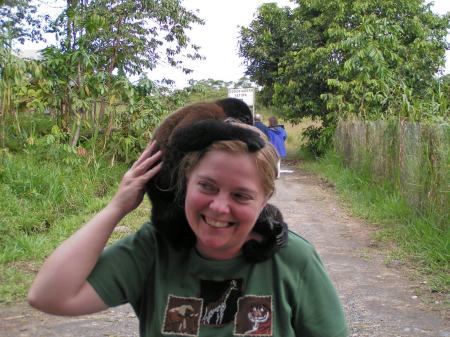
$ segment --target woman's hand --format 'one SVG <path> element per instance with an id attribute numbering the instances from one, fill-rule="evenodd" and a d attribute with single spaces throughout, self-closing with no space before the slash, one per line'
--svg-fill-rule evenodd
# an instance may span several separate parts
<path id="1" fill-rule="evenodd" d="M 106 305 L 91 286 L 87 280 L 110 236 L 115 227 L 123 217 L 137 207 L 142 201 L 146 184 L 161 168 L 161 151 L 154 152 L 156 146 L 153 141 L 144 151 L 139 158 L 125 174 L 121 182 L 117 193 L 108 205 L 93 217 L 90 221 L 59 246 L 50 256 L 44 264 L 36 277 L 28 294 L 28 300 L 31 305 L 38 309 L 49 313 L 63 315 L 77 315 L 90 313 L 105 309 Z"/>
<path id="2" fill-rule="evenodd" d="M 109 205 L 119 210 L 125 215 L 132 211 L 139 206 L 143 199 L 146 183 L 156 175 L 160 170 L 163 164 L 160 161 L 162 153 L 159 151 L 153 153 L 156 147 L 156 143 L 153 141 L 146 148 L 138 159 L 126 173 L 123 177 L 116 194 Z"/>

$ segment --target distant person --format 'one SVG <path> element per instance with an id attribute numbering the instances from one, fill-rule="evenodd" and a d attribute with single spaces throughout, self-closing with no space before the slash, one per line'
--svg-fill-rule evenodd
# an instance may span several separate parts
<path id="1" fill-rule="evenodd" d="M 256 127 L 264 133 L 267 137 L 269 140 L 269 130 L 268 126 L 265 125 L 262 121 L 262 116 L 259 114 L 255 114 L 254 119 L 254 126 Z"/>
<path id="2" fill-rule="evenodd" d="M 287 134 L 285 130 L 283 125 L 279 125 L 276 117 L 273 116 L 269 118 L 269 126 L 268 131 L 269 129 L 268 137 L 269 135 L 269 140 L 273 145 L 276 149 L 281 158 L 284 158 L 286 155 L 285 142 L 287 138 Z"/>

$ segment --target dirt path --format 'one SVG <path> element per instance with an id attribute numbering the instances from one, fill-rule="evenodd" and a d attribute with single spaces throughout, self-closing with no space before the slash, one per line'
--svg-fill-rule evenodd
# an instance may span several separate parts
<path id="1" fill-rule="evenodd" d="M 272 202 L 281 209 L 290 228 L 298 232 L 316 246 L 335 284 L 344 306 L 352 337 L 402 337 L 417 336 L 450 337 L 450 311 L 448 306 L 449 298 L 431 297 L 421 290 L 420 280 L 413 281 L 408 278 L 409 272 L 406 266 L 396 263 L 385 264 L 383 248 L 374 243 L 370 237 L 371 229 L 361 221 L 350 216 L 337 202 L 332 188 L 313 175 L 296 169 L 293 173 L 284 172 L 277 184 L 278 191 Z M 93 315 L 76 318 L 63 318 L 46 315 L 36 312 L 23 303 L 10 306 L 0 305 L 0 337 L 50 337 L 79 336 L 92 337 L 96 336 L 125 337 L 138 336 L 136 319 L 130 307 L 124 306 Z"/>

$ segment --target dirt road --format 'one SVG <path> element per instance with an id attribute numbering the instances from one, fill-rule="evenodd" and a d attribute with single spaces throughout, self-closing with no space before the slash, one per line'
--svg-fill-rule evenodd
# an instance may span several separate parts
<path id="1" fill-rule="evenodd" d="M 402 337 L 417 336 L 450 337 L 450 320 L 449 297 L 426 294 L 420 280 L 413 280 L 407 266 L 397 261 L 385 263 L 385 249 L 372 240 L 370 234 L 375 231 L 361 221 L 350 216 L 338 203 L 331 187 L 311 174 L 295 169 L 295 172 L 283 172 L 277 184 L 277 193 L 272 200 L 282 211 L 290 228 L 299 233 L 316 246 L 335 284 L 344 306 L 352 337 Z M 36 312 L 23 303 L 12 305 L 0 305 L 0 337 L 44 337 L 87 336 L 127 337 L 138 336 L 136 319 L 132 311 L 127 305 L 94 315 L 85 316 L 78 318 L 63 318 L 46 315 Z"/>

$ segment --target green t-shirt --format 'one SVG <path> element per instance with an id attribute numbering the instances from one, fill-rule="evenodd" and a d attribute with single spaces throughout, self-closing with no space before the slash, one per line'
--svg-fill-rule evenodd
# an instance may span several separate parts
<path id="1" fill-rule="evenodd" d="M 313 246 L 295 233 L 289 232 L 288 244 L 269 259 L 261 263 L 249 263 L 241 256 L 231 260 L 221 261 L 208 260 L 200 256 L 195 249 L 174 250 L 150 223 L 146 223 L 134 234 L 105 249 L 88 280 L 95 290 L 109 307 L 130 302 L 140 321 L 140 335 L 145 337 L 178 336 L 220 337 L 224 336 L 331 337 L 347 337 L 347 329 L 342 309 L 335 290 Z"/>

